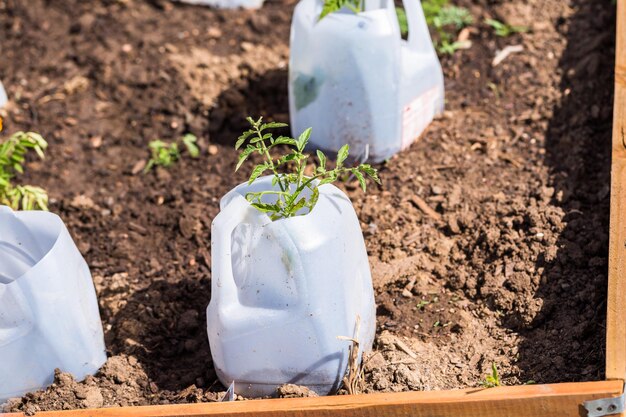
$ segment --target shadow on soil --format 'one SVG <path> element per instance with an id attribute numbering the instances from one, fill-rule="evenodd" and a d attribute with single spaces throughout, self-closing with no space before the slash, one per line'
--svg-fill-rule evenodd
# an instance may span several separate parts
<path id="1" fill-rule="evenodd" d="M 106 336 L 114 342 L 106 345 L 114 347 L 112 354 L 133 355 L 138 359 L 147 375 L 161 390 L 180 391 L 194 384 L 200 388 L 207 388 L 214 384 L 219 385 L 212 363 L 206 328 L 206 307 L 210 298 L 210 282 L 209 278 L 193 279 L 183 278 L 170 283 L 164 280 L 152 282 L 147 288 L 134 292 L 126 304 L 113 318 L 113 330 Z"/>
<path id="2" fill-rule="evenodd" d="M 566 33 L 568 43 L 559 65 L 563 74 L 560 89 L 565 94 L 549 123 L 546 141 L 546 163 L 550 169 L 554 194 L 552 203 L 562 208 L 564 216 L 561 220 L 565 225 L 558 241 L 556 257 L 551 261 L 540 260 L 536 269 L 544 268 L 536 298 L 544 301 L 541 310 L 527 330 L 521 332 L 524 339 L 519 351 L 519 364 L 522 381 L 533 380 L 541 383 L 604 379 L 604 356 L 610 187 L 610 167 L 615 21 L 615 6 L 608 2 L 591 2 L 575 0 L 573 6 L 575 13 L 570 20 L 563 19 L 556 22 L 558 29 Z"/>
<path id="3" fill-rule="evenodd" d="M 112 353 L 134 355 L 139 361 L 150 379 L 162 390 L 179 391 L 195 384 L 198 388 L 218 390 L 221 385 L 218 380 L 212 363 L 206 328 L 206 308 L 210 298 L 210 278 L 208 274 L 197 279 L 172 277 L 158 281 L 154 280 L 147 288 L 133 293 L 123 308 L 112 319 L 113 327 L 107 336 L 107 345 L 114 347 Z M 236 139 L 248 126 L 246 115 L 288 123 L 287 70 L 273 70 L 259 76 L 253 77 L 224 91 L 219 97 L 217 106 L 210 116 L 210 140 L 226 146 L 233 146 Z"/>
<path id="4" fill-rule="evenodd" d="M 245 117 L 250 116 L 255 119 L 261 116 L 266 120 L 289 123 L 288 80 L 287 69 L 275 69 L 258 76 L 249 79 L 241 85 L 235 85 L 226 90 L 218 97 L 217 106 L 210 114 L 209 133 L 211 141 L 224 145 L 234 145 L 237 137 L 250 127 Z M 289 131 L 286 129 L 276 133 L 289 135 Z"/>

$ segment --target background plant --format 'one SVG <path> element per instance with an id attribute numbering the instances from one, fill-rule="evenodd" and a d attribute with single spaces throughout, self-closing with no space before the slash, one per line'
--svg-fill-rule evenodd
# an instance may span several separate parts
<path id="1" fill-rule="evenodd" d="M 325 0 L 324 2 L 322 11 L 320 15 L 319 20 L 323 19 L 326 16 L 331 13 L 338 11 L 344 7 L 346 7 L 355 13 L 360 13 L 362 10 L 362 0 Z"/>
<path id="2" fill-rule="evenodd" d="M 30 185 L 17 185 L 13 183 L 15 176 L 24 172 L 23 162 L 25 162 L 26 156 L 30 151 L 34 151 L 41 159 L 45 158 L 44 151 L 47 147 L 47 143 L 40 134 L 32 132 L 24 132 L 20 131 L 15 133 L 5 140 L 0 143 L 0 204 L 9 206 L 15 210 L 34 210 L 36 209 L 47 210 L 48 198 L 47 192 L 44 189 Z"/>
<path id="3" fill-rule="evenodd" d="M 466 43 L 456 41 L 457 34 L 463 28 L 473 23 L 473 18 L 466 8 L 449 5 L 449 0 L 422 0 L 422 6 L 426 19 L 427 23 L 435 35 L 433 42 L 438 53 L 452 54 L 457 50 L 465 47 Z M 356 13 L 363 11 L 363 4 L 362 0 L 324 0 L 322 11 L 319 18 L 319 21 L 329 14 L 340 10 L 345 7 Z M 401 7 L 396 7 L 396 12 L 402 37 L 406 38 L 408 34 L 408 23 L 405 10 Z"/>
<path id="4" fill-rule="evenodd" d="M 422 3 L 427 23 L 436 34 L 434 42 L 435 46 L 439 53 L 448 54 L 452 54 L 463 47 L 465 43 L 456 41 L 457 36 L 460 30 L 473 23 L 473 18 L 466 8 L 449 5 L 447 0 L 427 0 Z"/>
<path id="5" fill-rule="evenodd" d="M 272 185 L 278 189 L 247 193 L 246 198 L 253 207 L 268 214 L 273 221 L 282 218 L 294 217 L 303 208 L 309 209 L 303 215 L 312 211 L 319 198 L 319 186 L 337 181 L 343 174 L 352 174 L 357 178 L 362 189 L 366 192 L 366 176 L 376 182 L 381 183 L 376 169 L 367 164 L 361 164 L 352 168 L 343 166 L 349 154 L 349 146 L 345 145 L 338 151 L 335 169 L 327 168 L 327 156 L 319 150 L 315 151 L 320 164 L 313 164 L 312 175 L 305 175 L 309 155 L 303 153 L 311 135 L 311 128 L 306 129 L 297 139 L 284 136 L 275 137 L 266 130 L 287 127 L 286 123 L 263 123 L 261 117 L 257 120 L 247 117 L 252 128 L 240 135 L 234 148 L 239 149 L 243 147 L 235 171 L 253 154 L 258 154 L 264 159 L 263 163 L 255 165 L 248 180 L 248 184 L 252 184 L 255 180 L 268 171 L 273 174 Z M 271 151 L 279 145 L 287 145 L 289 152 L 276 158 L 271 155 Z M 308 199 L 304 194 L 306 189 L 312 193 Z M 271 196 L 271 202 L 267 202 L 264 196 Z M 281 168 L 291 172 L 278 172 Z"/>
<path id="6" fill-rule="evenodd" d="M 493 19 L 486 19 L 485 23 L 493 28 L 496 36 L 503 37 L 507 37 L 513 34 L 518 33 L 526 33 L 529 29 L 524 26 L 518 26 L 510 25 L 506 23 Z"/>
<path id="7" fill-rule="evenodd" d="M 149 172 L 153 167 L 158 166 L 168 167 L 170 166 L 181 158 L 181 154 L 178 142 L 168 143 L 161 140 L 154 140 L 149 143 L 149 148 L 151 152 L 151 157 L 144 169 L 144 173 Z M 195 158 L 199 156 L 199 150 L 196 144 L 197 140 L 196 136 L 192 134 L 187 134 L 180 139 L 190 156 Z"/>

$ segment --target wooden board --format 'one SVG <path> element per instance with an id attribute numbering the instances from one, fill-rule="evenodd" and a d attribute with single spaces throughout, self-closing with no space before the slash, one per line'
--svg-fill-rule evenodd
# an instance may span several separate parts
<path id="1" fill-rule="evenodd" d="M 626 0 L 618 0 L 616 46 L 614 115 L 613 124 L 612 157 L 610 233 L 609 254 L 609 278 L 607 306 L 606 379 L 626 379 L 626 125 Z"/>
<path id="2" fill-rule="evenodd" d="M 570 383 L 547 385 L 537 385 L 444 391 L 373 394 L 353 396 L 335 396 L 312 398 L 255 400 L 225 403 L 211 403 L 81 410 L 36 413 L 38 417 L 151 417 L 216 416 L 302 417 L 309 416 L 314 417 L 438 417 L 584 417 L 586 412 L 582 407 L 583 401 L 622 395 L 623 381 L 601 381 L 599 382 Z M 23 417 L 15 414 L 0 414 L 0 417 Z"/>

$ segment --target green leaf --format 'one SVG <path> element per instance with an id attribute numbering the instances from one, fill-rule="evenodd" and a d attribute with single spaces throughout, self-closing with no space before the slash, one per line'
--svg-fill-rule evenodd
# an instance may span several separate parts
<path id="1" fill-rule="evenodd" d="M 354 169 L 353 171 L 352 169 L 353 174 L 355 175 L 358 180 L 360 185 L 364 192 L 366 191 L 366 183 L 365 179 L 363 175 L 358 169 Z"/>
<path id="2" fill-rule="evenodd" d="M 298 138 L 297 143 L 297 147 L 300 152 L 302 152 L 306 146 L 310 138 L 312 130 L 313 129 L 309 127 L 304 131 L 302 133 Z"/>
<path id="3" fill-rule="evenodd" d="M 260 130 L 262 130 L 270 128 L 278 128 L 287 127 L 288 125 L 289 124 L 278 122 L 271 122 L 263 124 L 260 128 Z"/>
<path id="4" fill-rule="evenodd" d="M 286 163 L 287 162 L 299 159 L 299 155 L 294 153 L 290 154 L 289 154 L 282 157 L 277 161 L 277 165 L 281 165 Z"/>
<path id="5" fill-rule="evenodd" d="M 320 166 L 325 172 L 326 166 L 326 160 L 327 160 L 325 155 L 322 151 L 318 150 L 316 152 L 319 160 Z"/>
<path id="6" fill-rule="evenodd" d="M 312 195 L 309 201 L 308 205 L 310 209 L 311 212 L 319 200 L 319 191 L 318 187 L 314 187 L 312 193 Z"/>
<path id="7" fill-rule="evenodd" d="M 238 171 L 238 170 L 245 161 L 256 149 L 256 148 L 250 145 L 248 145 L 248 146 L 245 150 L 241 152 L 239 156 L 237 166 L 236 164 L 235 172 Z"/>
<path id="8" fill-rule="evenodd" d="M 251 174 L 248 184 L 251 184 L 261 175 L 269 168 L 266 164 L 262 164 L 255 166 Z"/>
<path id="9" fill-rule="evenodd" d="M 280 208 L 275 204 L 268 204 L 257 202 L 251 203 L 251 205 L 257 209 L 262 212 L 271 213 L 279 212 Z"/>
<path id="10" fill-rule="evenodd" d="M 281 136 L 277 138 L 276 138 L 273 144 L 275 146 L 284 144 L 286 145 L 297 146 L 297 143 L 295 139 L 289 137 Z"/>
<path id="11" fill-rule="evenodd" d="M 198 157 L 200 153 L 199 149 L 196 144 L 197 140 L 196 136 L 192 134 L 187 134 L 183 136 L 182 141 L 191 157 Z"/>
<path id="12" fill-rule="evenodd" d="M 291 209 L 291 214 L 295 214 L 304 207 L 306 203 L 306 200 L 303 196 Z"/>
<path id="13" fill-rule="evenodd" d="M 343 166 L 343 162 L 346 160 L 349 154 L 349 146 L 350 145 L 346 144 L 342 146 L 338 152 L 337 157 L 337 167 L 339 168 Z"/>
<path id="14" fill-rule="evenodd" d="M 255 127 L 259 125 L 261 123 L 262 119 L 262 117 L 259 118 L 258 121 L 254 121 L 249 115 L 246 119 L 249 123 L 251 125 Z"/>
<path id="15" fill-rule="evenodd" d="M 369 177 L 377 183 L 379 184 L 381 183 L 380 179 L 378 175 L 378 171 L 370 165 L 368 164 L 363 164 L 359 166 L 359 169 L 366 173 Z"/>
<path id="16" fill-rule="evenodd" d="M 325 0 L 323 6 L 322 11 L 318 20 L 322 20 L 324 17 L 331 13 L 341 10 L 344 6 L 346 7 L 355 13 L 360 13 L 362 10 L 362 0 Z"/>
<path id="17" fill-rule="evenodd" d="M 249 130 L 240 135 L 239 137 L 237 141 L 236 140 L 235 148 L 236 150 L 240 148 L 248 137 L 256 132 L 253 130 Z"/>

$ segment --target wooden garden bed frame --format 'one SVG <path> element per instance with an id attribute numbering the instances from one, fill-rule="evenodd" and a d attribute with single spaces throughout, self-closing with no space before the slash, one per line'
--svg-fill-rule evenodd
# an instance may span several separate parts
<path id="1" fill-rule="evenodd" d="M 618 0 L 612 160 L 609 271 L 606 353 L 606 381 L 501 387 L 486 389 L 481 388 L 445 391 L 369 394 L 354 396 L 335 396 L 311 398 L 255 400 L 246 401 L 155 406 L 110 408 L 91 410 L 59 411 L 36 413 L 41 417 L 139 417 L 226 416 L 299 417 L 350 417 L 354 416 L 381 417 L 394 416 L 417 417 L 580 417 L 602 415 L 626 416 L 625 412 L 610 415 L 605 409 L 616 410 L 609 404 L 602 404 L 603 410 L 597 414 L 586 410 L 592 406 L 587 401 L 621 397 L 622 405 L 626 375 L 626 9 L 626 0 Z M 0 417 L 23 417 L 22 413 L 0 414 Z M 593 403 L 593 411 L 601 406 Z"/>

